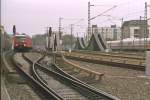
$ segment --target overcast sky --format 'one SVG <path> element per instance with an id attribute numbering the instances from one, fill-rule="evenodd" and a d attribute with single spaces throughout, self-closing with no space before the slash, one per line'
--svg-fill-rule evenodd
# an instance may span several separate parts
<path id="1" fill-rule="evenodd" d="M 59 16 L 64 18 L 62 21 L 63 31 L 67 31 L 69 33 L 70 28 L 70 24 L 72 24 L 77 23 L 74 27 L 74 34 L 79 33 L 82 37 L 85 32 L 87 25 L 88 2 L 89 0 L 3 0 L 1 1 L 2 7 L 2 25 L 4 25 L 6 31 L 10 34 L 12 34 L 12 26 L 16 24 L 17 32 L 22 33 L 26 33 L 30 35 L 37 34 L 41 34 L 45 33 L 46 29 L 46 27 L 51 26 L 52 26 L 54 31 L 58 31 L 58 20 Z M 91 3 L 91 4 L 98 5 L 100 6 L 97 6 L 91 7 L 91 17 L 93 17 L 99 14 L 115 5 L 117 5 L 117 7 L 113 9 L 106 13 L 104 14 L 107 15 L 111 15 L 112 17 L 101 16 L 91 21 L 91 24 L 96 24 L 101 27 L 109 26 L 113 24 L 117 24 L 119 27 L 121 23 L 120 17 L 124 19 L 124 21 L 128 20 L 139 19 L 139 16 L 144 16 L 144 2 L 147 1 L 148 4 L 150 4 L 150 0 L 94 0 L 90 0 Z M 150 16 L 150 8 L 148 8 L 148 19 Z M 79 22 L 81 18 L 85 19 L 83 20 Z"/>

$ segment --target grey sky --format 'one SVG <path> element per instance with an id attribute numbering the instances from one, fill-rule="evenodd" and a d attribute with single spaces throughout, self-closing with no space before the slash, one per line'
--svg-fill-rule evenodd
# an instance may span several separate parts
<path id="1" fill-rule="evenodd" d="M 2 24 L 5 28 L 8 33 L 12 34 L 12 26 L 16 24 L 17 30 L 17 32 L 30 34 L 43 34 L 45 31 L 47 26 L 52 26 L 53 30 L 57 31 L 58 29 L 58 19 L 59 17 L 63 17 L 62 23 L 64 28 L 63 30 L 69 32 L 69 28 L 70 28 L 69 24 L 75 23 L 79 20 L 69 20 L 67 19 L 73 18 L 77 19 L 84 18 L 84 20 L 79 23 L 76 24 L 81 25 L 82 25 L 82 27 L 76 26 L 74 26 L 74 33 L 78 32 L 78 33 L 82 35 L 85 30 L 87 26 L 87 4 L 89 0 L 2 0 Z M 98 24 L 98 26 L 109 26 L 112 24 L 117 24 L 118 26 L 122 23 L 119 19 L 123 17 L 125 21 L 126 20 L 135 19 L 139 19 L 139 15 L 144 16 L 144 2 L 147 1 L 149 5 L 150 4 L 150 0 L 90 0 L 91 4 L 102 5 L 106 5 L 104 6 L 99 6 L 91 7 L 91 17 L 95 16 L 95 15 L 99 14 L 107 9 L 111 8 L 114 4 L 118 6 L 114 9 L 106 13 L 106 15 L 110 15 L 114 17 L 112 18 L 113 17 L 108 18 L 103 16 L 99 17 L 91 22 L 93 24 Z M 150 8 L 148 8 L 148 17 L 150 17 Z"/>

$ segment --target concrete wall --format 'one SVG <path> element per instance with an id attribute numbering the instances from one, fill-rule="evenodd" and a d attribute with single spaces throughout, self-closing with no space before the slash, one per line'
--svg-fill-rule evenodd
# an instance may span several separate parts
<path id="1" fill-rule="evenodd" d="M 101 33 L 105 39 L 108 38 L 106 39 L 115 40 L 120 39 L 121 29 L 119 27 L 115 28 L 107 27 L 98 27 L 98 31 L 97 29 L 98 33 Z M 93 33 L 97 31 L 93 30 Z"/>
<path id="2" fill-rule="evenodd" d="M 130 38 L 134 38 L 134 33 L 135 35 L 134 30 L 136 29 L 140 29 L 140 27 L 136 26 L 137 27 L 134 26 L 129 28 L 131 29 L 129 30 L 130 32 Z"/>
<path id="3" fill-rule="evenodd" d="M 126 38 L 134 38 L 135 36 L 134 31 L 135 29 L 139 29 L 137 35 L 139 38 L 142 38 L 150 36 L 149 35 L 149 30 L 147 29 L 146 31 L 147 25 L 146 27 L 146 22 L 142 20 L 140 23 L 140 20 L 132 20 L 130 21 L 125 21 L 122 26 L 122 31 L 124 40 Z"/>
<path id="4" fill-rule="evenodd" d="M 123 38 L 123 39 L 128 38 L 130 38 L 130 30 L 128 26 L 124 26 L 122 30 L 123 34 L 122 32 Z"/>

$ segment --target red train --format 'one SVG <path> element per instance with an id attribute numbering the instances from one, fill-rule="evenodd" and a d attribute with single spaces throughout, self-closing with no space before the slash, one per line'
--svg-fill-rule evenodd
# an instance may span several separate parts
<path id="1" fill-rule="evenodd" d="M 12 42 L 13 40 L 12 44 L 12 48 L 14 51 L 25 50 L 30 50 L 32 47 L 32 40 L 28 35 L 24 34 L 17 34 L 13 35 L 13 37 Z"/>

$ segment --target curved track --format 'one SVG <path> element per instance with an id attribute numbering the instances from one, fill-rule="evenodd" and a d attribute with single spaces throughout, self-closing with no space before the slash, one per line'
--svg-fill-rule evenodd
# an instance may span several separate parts
<path id="1" fill-rule="evenodd" d="M 50 91 L 46 88 L 40 83 L 35 79 L 34 79 L 30 73 L 31 72 L 27 72 L 26 69 L 25 71 L 22 65 L 16 61 L 17 60 L 13 58 L 15 58 L 14 55 L 16 54 L 13 54 L 12 60 L 14 65 L 16 68 L 16 69 L 21 76 L 26 80 L 27 80 L 27 81 L 33 88 L 39 92 L 40 92 L 40 95 L 43 100 L 50 100 L 48 99 L 57 100 L 62 100 L 56 96 Z"/>
<path id="2" fill-rule="evenodd" d="M 96 90 L 91 88 L 91 87 L 84 83 L 78 80 L 73 78 L 74 77 L 69 76 L 65 73 L 64 73 L 60 70 L 56 72 L 57 71 L 52 71 L 47 68 L 43 67 L 43 66 L 36 62 L 33 62 L 26 57 L 24 56 L 29 62 L 33 64 L 32 69 L 33 69 L 32 71 L 34 75 L 35 78 L 48 89 L 49 89 L 57 96 L 62 99 L 66 100 L 119 100 L 119 99 L 106 93 L 102 92 Z M 58 70 L 56 66 L 54 64 L 51 66 Z M 42 58 L 38 60 L 38 61 L 42 59 Z M 60 73 L 57 73 L 58 72 Z"/>

